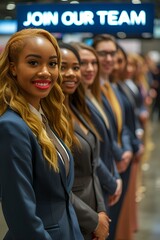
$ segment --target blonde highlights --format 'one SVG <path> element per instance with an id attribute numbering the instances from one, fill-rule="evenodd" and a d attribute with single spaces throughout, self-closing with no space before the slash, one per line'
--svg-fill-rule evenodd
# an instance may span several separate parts
<path id="1" fill-rule="evenodd" d="M 30 128 L 36 137 L 41 147 L 42 151 L 44 157 L 53 168 L 56 171 L 58 171 L 58 162 L 57 155 L 55 147 L 46 133 L 43 127 L 42 123 L 35 114 L 30 111 L 29 105 L 21 93 L 17 84 L 14 76 L 10 68 L 12 62 L 17 61 L 21 52 L 27 41 L 27 39 L 37 37 L 37 36 L 46 38 L 51 42 L 54 47 L 57 54 L 57 59 L 59 72 L 57 81 L 54 85 L 48 96 L 41 100 L 41 106 L 49 122 L 50 127 L 54 130 L 57 135 L 63 140 L 65 144 L 69 147 L 71 146 L 71 138 L 69 134 L 69 130 L 68 121 L 67 117 L 68 115 L 67 111 L 63 103 L 64 99 L 64 96 L 60 86 L 61 81 L 60 68 L 61 57 L 59 47 L 55 38 L 48 32 L 42 29 L 25 29 L 14 34 L 9 40 L 0 56 L 0 116 L 6 111 L 8 107 L 9 107 L 19 114 L 26 123 Z"/>

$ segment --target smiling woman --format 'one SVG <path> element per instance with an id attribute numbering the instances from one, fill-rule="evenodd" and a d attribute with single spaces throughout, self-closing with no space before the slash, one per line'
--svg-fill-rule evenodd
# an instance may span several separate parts
<path id="1" fill-rule="evenodd" d="M 0 57 L 0 150 L 1 154 L 0 163 L 0 181 L 2 188 L 2 207 L 4 216 L 8 227 L 8 231 L 4 238 L 6 240 L 27 240 L 31 239 L 46 240 L 72 239 L 77 240 L 82 240 L 83 238 L 80 231 L 76 215 L 69 199 L 74 177 L 73 159 L 69 148 L 71 144 L 71 138 L 68 132 L 67 111 L 63 104 L 64 97 L 61 89 L 58 83 L 61 79 L 59 68 L 61 59 L 58 45 L 56 39 L 48 32 L 42 29 L 27 29 L 18 32 L 12 35 Z M 45 119 L 45 126 L 42 119 Z"/>
<path id="2" fill-rule="evenodd" d="M 61 68 L 62 78 L 62 89 L 65 95 L 65 104 L 70 114 L 70 123 L 71 135 L 73 139 L 72 150 L 74 159 L 74 163 L 75 175 L 71 198 L 74 207 L 78 218 L 79 224 L 83 234 L 85 240 L 100 239 L 104 239 L 108 236 L 109 226 L 109 219 L 105 211 L 105 207 L 100 184 L 96 172 L 99 159 L 99 146 L 98 137 L 92 123 L 89 118 L 89 111 L 85 102 L 84 90 L 80 82 L 81 81 L 80 64 L 81 62 L 79 54 L 75 48 L 71 45 L 66 43 L 59 43 L 62 55 L 62 64 Z"/>
<path id="3" fill-rule="evenodd" d="M 58 59 L 56 51 L 53 47 L 52 43 L 43 37 L 39 36 L 32 38 L 27 38 L 25 42 L 23 50 L 18 58 L 15 54 L 11 57 L 10 68 L 11 72 L 14 77 L 18 85 L 19 89 L 27 101 L 31 104 L 37 109 L 39 106 L 40 99 L 46 97 L 49 93 L 52 88 L 58 77 L 58 65 L 57 63 Z M 45 48 L 42 47 L 45 46 Z"/>

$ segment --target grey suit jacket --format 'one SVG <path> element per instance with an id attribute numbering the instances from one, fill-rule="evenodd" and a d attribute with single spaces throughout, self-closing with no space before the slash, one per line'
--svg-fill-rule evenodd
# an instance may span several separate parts
<path id="1" fill-rule="evenodd" d="M 105 212 L 105 206 L 103 198 L 102 191 L 96 171 L 99 159 L 99 142 L 92 130 L 84 120 L 81 115 L 80 115 L 73 106 L 73 109 L 78 118 L 79 118 L 94 137 L 95 141 L 93 145 L 91 140 L 90 142 L 90 137 L 83 133 L 81 129 L 78 124 L 75 124 L 75 133 L 81 144 L 80 147 L 75 146 L 73 152 L 74 161 L 75 169 L 75 177 L 73 186 L 72 190 L 74 194 L 72 197 L 72 202 L 76 212 L 79 221 L 80 227 L 86 239 L 92 239 L 88 237 L 91 236 L 97 226 L 98 222 L 98 213 L 102 211 Z"/>

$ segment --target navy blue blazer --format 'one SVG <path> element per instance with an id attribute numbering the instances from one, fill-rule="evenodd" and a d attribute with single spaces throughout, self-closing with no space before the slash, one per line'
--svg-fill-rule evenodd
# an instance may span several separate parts
<path id="1" fill-rule="evenodd" d="M 107 99 L 102 92 L 102 101 L 104 106 L 105 112 L 109 120 L 111 133 L 112 135 L 113 140 L 112 144 L 114 155 L 116 161 L 120 161 L 124 152 L 125 151 L 130 150 L 128 151 L 132 151 L 132 147 L 130 143 L 130 141 L 128 137 L 128 133 L 126 129 L 124 127 L 124 121 L 123 119 L 122 136 L 122 147 L 119 146 L 117 142 L 118 138 L 118 132 L 116 119 L 111 107 Z"/>
<path id="2" fill-rule="evenodd" d="M 115 191 L 117 186 L 116 179 L 120 177 L 118 173 L 117 169 L 115 165 L 115 162 L 113 154 L 112 144 L 113 140 L 110 131 L 106 126 L 102 117 L 100 113 L 89 99 L 90 98 L 86 98 L 86 102 L 90 111 L 92 121 L 102 139 L 100 141 L 100 159 L 99 164 L 97 168 L 97 172 L 99 177 L 102 188 L 106 204 L 107 202 L 107 197 L 110 193 L 110 195 L 114 194 Z"/>
<path id="3" fill-rule="evenodd" d="M 137 138 L 136 133 L 136 129 L 137 121 L 135 113 L 135 106 L 131 100 L 128 96 L 129 93 L 130 95 L 130 92 L 127 92 L 128 86 L 124 83 L 119 83 L 118 86 L 118 90 L 122 100 L 125 112 L 125 125 L 127 126 L 129 134 L 131 141 L 130 139 L 132 146 L 133 152 L 136 153 L 139 149 L 139 147 L 141 143 L 141 141 Z"/>
<path id="4" fill-rule="evenodd" d="M 113 195 L 115 192 L 117 187 L 117 183 L 116 180 L 121 177 L 120 176 L 117 170 L 113 153 L 112 143 L 113 141 L 112 137 L 110 133 L 110 129 L 107 128 L 101 115 L 91 101 L 87 98 L 86 100 L 88 106 L 90 110 L 91 116 L 92 121 L 98 132 L 101 138 L 100 143 L 100 159 L 99 164 L 97 168 L 97 172 L 100 182 L 102 189 L 102 190 L 107 212 L 109 211 L 108 198 L 109 195 Z"/>
<path id="5" fill-rule="evenodd" d="M 59 173 L 57 173 L 51 168 L 43 157 L 41 148 L 36 137 L 21 117 L 9 108 L 0 118 L 0 150 L 1 154 L 0 161 L 0 181 L 2 185 L 2 205 L 4 216 L 8 226 L 9 230 L 4 238 L 6 240 L 61 240 L 59 239 L 68 240 L 82 240 L 83 238 L 81 234 L 75 212 L 70 202 L 70 193 L 73 183 L 74 174 L 73 161 L 72 157 L 68 150 L 67 150 L 70 157 L 70 170 L 68 176 L 66 177 L 65 167 L 59 158 Z"/>
<path id="6" fill-rule="evenodd" d="M 124 151 L 130 151 L 134 150 L 132 149 L 132 145 L 130 140 L 128 128 L 127 128 L 125 120 L 126 116 L 125 111 L 123 100 L 122 101 L 121 94 L 119 92 L 118 86 L 115 84 L 111 84 L 112 86 L 112 88 L 119 102 L 121 108 L 122 114 L 122 137 L 121 135 L 122 141 L 122 147 Z"/>

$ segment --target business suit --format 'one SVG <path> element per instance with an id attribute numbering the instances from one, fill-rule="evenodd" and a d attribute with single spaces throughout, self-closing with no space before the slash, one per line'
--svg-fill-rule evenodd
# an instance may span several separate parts
<path id="1" fill-rule="evenodd" d="M 135 113 L 137 120 L 137 128 L 142 128 L 144 127 L 143 124 L 140 119 L 141 119 L 141 114 L 144 114 L 142 113 L 147 112 L 147 109 L 144 103 L 144 98 L 142 94 L 140 86 L 137 85 L 139 84 L 133 83 L 135 82 L 131 79 L 127 79 L 125 82 L 125 83 L 127 86 L 130 92 L 130 94 L 131 94 L 135 104 Z"/>
<path id="2" fill-rule="evenodd" d="M 134 161 L 134 157 L 132 160 L 130 174 L 128 183 L 129 187 L 128 187 L 122 207 L 119 219 L 119 222 L 116 234 L 116 238 L 114 239 L 126 239 L 128 240 L 133 238 L 133 228 L 134 218 L 136 214 L 135 203 L 136 181 L 137 161 Z M 121 94 L 121 99 L 122 99 L 125 112 L 125 123 L 128 129 L 129 134 L 131 142 L 132 143 L 133 153 L 136 153 L 139 149 L 140 144 L 140 140 L 137 138 L 135 133 L 136 131 L 136 116 L 134 111 L 135 109 L 135 105 L 134 100 L 127 85 L 123 82 L 119 82 L 117 85 L 120 96 Z"/>
<path id="3" fill-rule="evenodd" d="M 117 169 L 115 165 L 115 162 L 113 154 L 112 143 L 112 137 L 110 131 L 107 127 L 105 123 L 101 114 L 88 97 L 86 97 L 86 102 L 90 111 L 92 121 L 94 125 L 99 133 L 101 138 L 100 143 L 100 159 L 99 164 L 97 168 L 97 172 L 101 185 L 106 206 L 106 208 L 107 212 L 109 208 L 108 203 L 108 196 L 114 194 L 116 190 L 117 184 L 116 179 L 120 178 Z"/>
<path id="4" fill-rule="evenodd" d="M 123 101 L 121 97 L 121 93 L 120 95 L 119 90 L 117 84 L 111 84 L 114 92 L 118 100 L 121 107 L 122 113 L 122 119 L 123 123 L 122 127 L 123 125 L 122 130 L 122 147 L 125 152 L 125 150 L 128 151 L 132 151 L 133 149 L 132 150 L 132 145 L 130 139 L 128 127 L 127 128 L 126 123 L 125 121 L 127 120 L 125 120 L 127 116 L 126 117 L 124 106 Z"/>
<path id="5" fill-rule="evenodd" d="M 125 124 L 128 129 L 128 131 L 130 138 L 131 143 L 134 154 L 135 153 L 139 150 L 139 146 L 141 143 L 141 141 L 137 138 L 136 134 L 137 120 L 135 113 L 135 103 L 133 98 L 131 95 L 130 91 L 125 83 L 120 83 L 117 85 L 119 93 L 121 97 L 123 103 L 125 116 Z"/>
<path id="6" fill-rule="evenodd" d="M 73 208 L 69 200 L 69 196 L 73 181 L 73 160 L 68 150 L 67 150 L 70 157 L 70 170 L 67 178 L 64 165 L 59 158 L 59 173 L 57 173 L 51 168 L 43 157 L 41 148 L 35 136 L 31 130 L 20 116 L 9 108 L 0 118 L 0 150 L 1 154 L 0 163 L 0 181 L 2 184 L 2 205 L 3 211 L 9 230 L 4 239 L 7 240 L 58 240 L 62 239 L 67 240 L 82 240 L 83 238 L 79 229 L 76 216 Z"/>
<path id="7" fill-rule="evenodd" d="M 92 235 L 98 224 L 98 212 L 105 212 L 105 206 L 104 202 L 101 188 L 97 174 L 96 170 L 99 158 L 99 143 L 97 138 L 90 127 L 82 117 L 80 113 L 76 110 L 74 106 L 71 107 L 74 113 L 84 125 L 88 130 L 87 134 L 84 133 L 78 123 L 76 122 L 74 126 L 74 130 L 77 137 L 80 143 L 80 146 L 74 145 L 73 148 L 74 163 L 75 169 L 75 177 L 73 186 L 72 190 L 74 194 L 72 197 L 72 202 L 78 217 L 80 227 L 84 236 L 85 240 L 91 240 L 93 236 Z"/>
<path id="8" fill-rule="evenodd" d="M 123 153 L 123 149 L 118 146 L 117 139 L 117 130 L 118 132 L 117 128 L 116 119 L 112 109 L 105 95 L 102 92 L 102 100 L 104 108 L 104 110 L 108 118 L 110 125 L 110 129 L 112 136 L 113 140 L 112 145 L 115 159 L 118 161 L 120 161 Z"/>
<path id="9" fill-rule="evenodd" d="M 114 93 L 119 103 L 122 113 L 122 123 L 121 142 L 121 146 L 119 146 L 118 141 L 118 130 L 117 121 L 115 115 L 109 102 L 106 96 L 102 93 L 102 98 L 105 110 L 108 117 L 110 121 L 111 130 L 112 130 L 113 141 L 113 145 L 115 160 L 118 162 L 120 162 L 122 158 L 123 153 L 126 151 L 132 151 L 132 148 L 130 140 L 128 131 L 125 125 L 125 118 L 123 106 L 122 101 L 118 92 L 116 88 L 112 86 L 111 86 Z M 110 208 L 110 217 L 112 221 L 110 225 L 110 231 L 109 240 L 113 240 L 114 239 L 117 226 L 118 220 L 123 202 L 125 194 L 127 190 L 129 177 L 130 173 L 131 165 L 130 163 L 129 165 L 125 171 L 121 173 L 120 174 L 122 180 L 122 184 L 123 188 L 122 189 L 122 193 L 118 202 Z"/>

